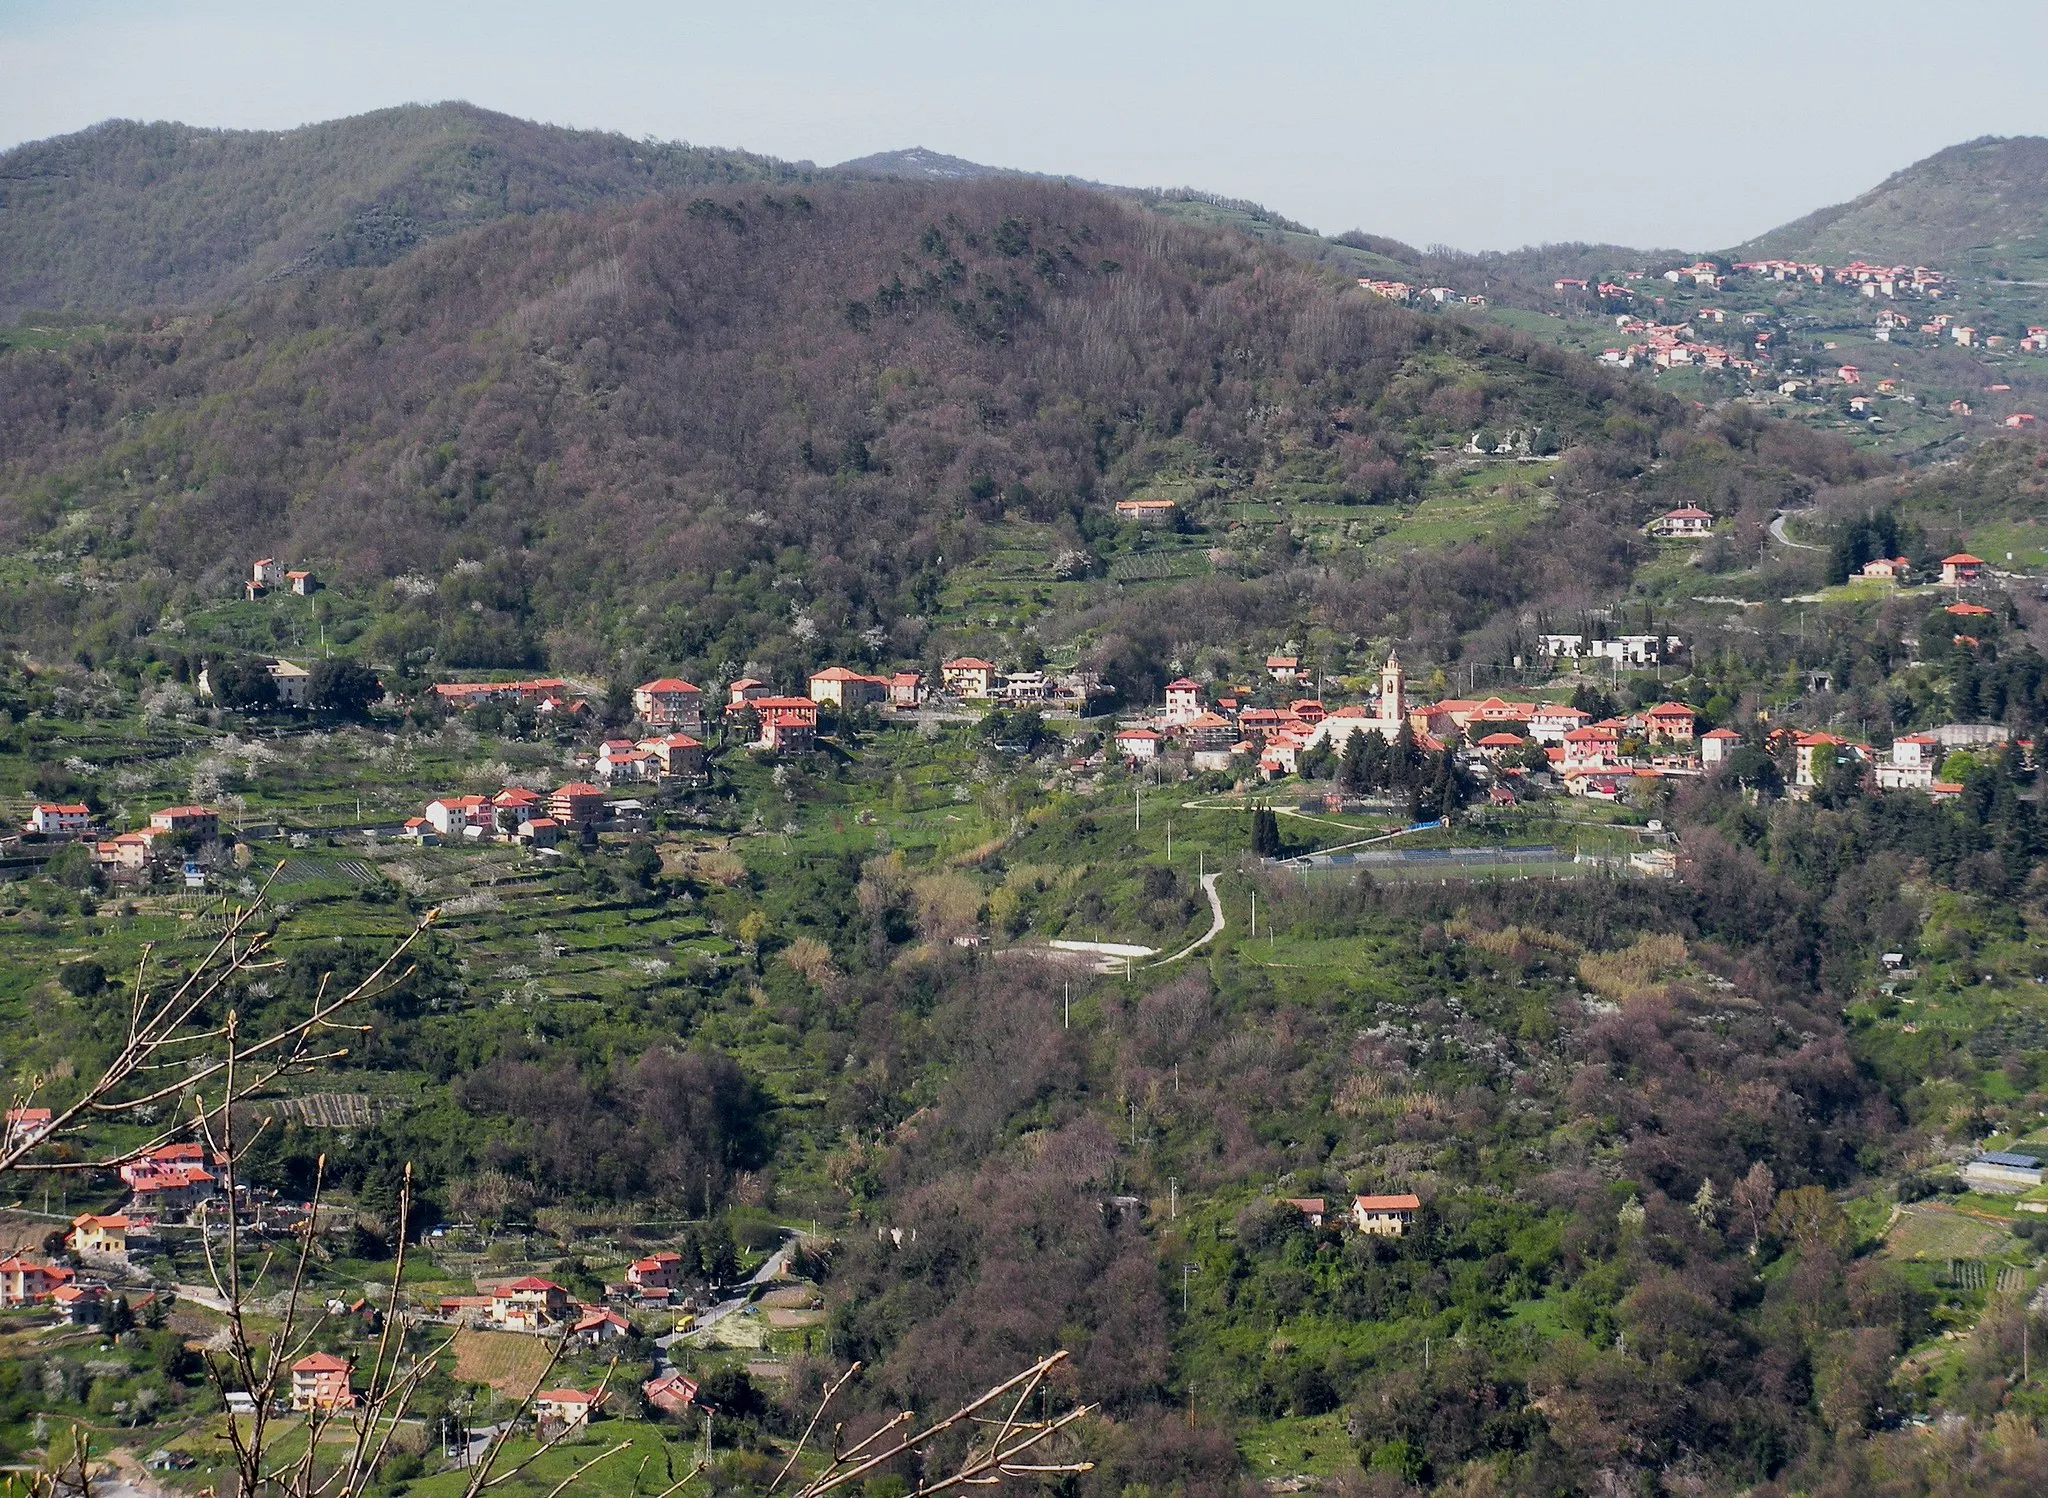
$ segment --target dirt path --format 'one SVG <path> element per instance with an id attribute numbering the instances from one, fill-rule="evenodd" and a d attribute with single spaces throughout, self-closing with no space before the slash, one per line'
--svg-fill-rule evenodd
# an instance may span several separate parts
<path id="1" fill-rule="evenodd" d="M 1166 965 L 1181 959 L 1213 941 L 1225 928 L 1227 923 L 1223 906 L 1216 886 L 1221 874 L 1213 873 L 1202 876 L 1201 885 L 1208 899 L 1212 915 L 1212 924 L 1208 932 L 1180 951 L 1147 966 L 1153 967 Z"/>

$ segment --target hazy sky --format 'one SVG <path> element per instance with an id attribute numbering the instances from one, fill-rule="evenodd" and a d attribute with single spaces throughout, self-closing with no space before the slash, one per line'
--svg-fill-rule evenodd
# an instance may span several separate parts
<path id="1" fill-rule="evenodd" d="M 823 164 L 914 143 L 987 162 L 1133 185 L 1190 185 L 1256 200 L 1332 234 L 1348 227 L 1477 249 L 1564 238 L 1716 249 L 1856 192 L 1939 147 L 1983 134 L 2048 133 L 2048 92 L 2037 80 L 2048 41 L 2048 7 L 2037 0 L 1868 0 L 1862 4 L 1560 0 L 1433 0 L 1429 4 L 1070 0 L 724 3 L 359 0 L 345 5 L 229 0 L 0 0 L 0 146 L 65 132 L 114 116 L 272 129 L 403 102 L 457 98 L 538 120 L 749 149 Z"/>

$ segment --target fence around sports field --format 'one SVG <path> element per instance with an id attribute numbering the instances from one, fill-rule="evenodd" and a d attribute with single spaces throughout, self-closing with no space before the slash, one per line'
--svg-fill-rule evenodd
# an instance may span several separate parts
<path id="1" fill-rule="evenodd" d="M 1586 854 L 1575 854 L 1552 845 L 1525 846 L 1386 849 L 1366 849 L 1265 860 L 1269 866 L 1295 869 L 1305 873 L 1353 873 L 1361 871 L 1397 878 L 1428 877 L 1465 877 L 1495 875 L 1552 875 L 1592 873 L 1602 868 L 1625 867 L 1625 860 Z"/>

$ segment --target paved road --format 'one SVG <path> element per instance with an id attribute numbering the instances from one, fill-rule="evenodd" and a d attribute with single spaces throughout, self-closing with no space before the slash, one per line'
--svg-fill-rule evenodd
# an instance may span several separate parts
<path id="1" fill-rule="evenodd" d="M 1806 543 L 1802 543 L 1792 540 L 1785 531 L 1785 525 L 1788 517 L 1785 512 L 1778 512 L 1769 525 L 1769 533 L 1774 540 L 1794 549 L 1821 550 L 1825 548 Z"/>
<path id="2" fill-rule="evenodd" d="M 751 1303 L 754 1291 L 778 1276 L 797 1244 L 797 1238 L 793 1233 L 754 1273 L 750 1278 L 737 1287 L 738 1292 L 697 1315 L 692 1331 L 685 1333 L 673 1333 L 657 1338 L 655 1342 L 664 1363 L 669 1362 L 669 1347 L 676 1341 L 708 1329 Z"/>
<path id="3" fill-rule="evenodd" d="M 1200 882 L 1209 902 L 1212 915 L 1212 925 L 1208 932 L 1180 951 L 1149 966 L 1161 966 L 1180 960 L 1214 940 L 1226 927 L 1226 915 L 1216 886 L 1221 874 L 1213 873 L 1202 876 Z"/>

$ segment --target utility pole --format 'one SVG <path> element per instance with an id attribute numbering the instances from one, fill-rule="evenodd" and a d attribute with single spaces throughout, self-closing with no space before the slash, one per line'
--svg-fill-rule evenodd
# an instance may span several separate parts
<path id="1" fill-rule="evenodd" d="M 1130 1139 L 1131 1145 L 1134 1149 L 1137 1141 L 1137 1116 L 1138 1108 L 1134 1099 L 1129 1105 L 1131 1130 Z"/>
<path id="2" fill-rule="evenodd" d="M 1134 779 L 1134 832 L 1142 829 L 1141 801 L 1142 795 L 1142 781 Z"/>
<path id="3" fill-rule="evenodd" d="M 1172 860 L 1172 831 L 1173 825 L 1171 816 L 1169 816 L 1166 829 L 1166 857 L 1169 864 Z"/>
<path id="4" fill-rule="evenodd" d="M 1256 890 L 1251 892 L 1250 936 L 1256 938 Z"/>
<path id="5" fill-rule="evenodd" d="M 1063 1030 L 1071 1030 L 1071 985 L 1069 980 L 1063 983 Z"/>
<path id="6" fill-rule="evenodd" d="M 1183 1311 L 1185 1316 L 1189 1309 L 1189 1281 L 1191 1277 L 1201 1272 L 1201 1267 L 1198 1263 L 1190 1262 L 1184 1262 L 1182 1266 L 1183 1296 Z"/>
<path id="7" fill-rule="evenodd" d="M 1177 1219 L 1177 1177 L 1170 1177 L 1170 1219 Z"/>

